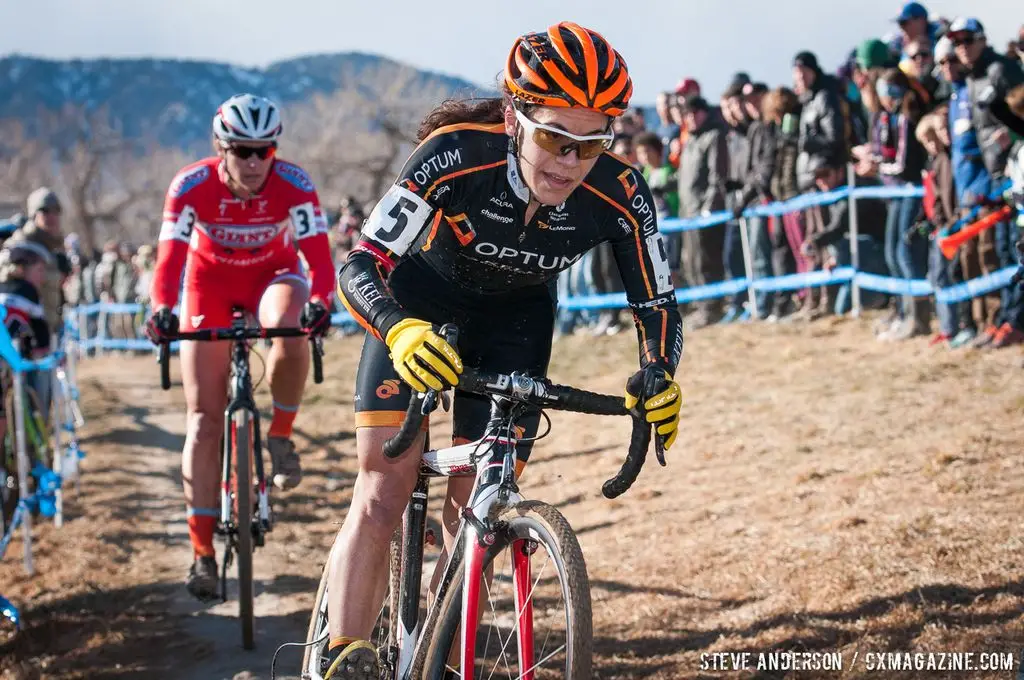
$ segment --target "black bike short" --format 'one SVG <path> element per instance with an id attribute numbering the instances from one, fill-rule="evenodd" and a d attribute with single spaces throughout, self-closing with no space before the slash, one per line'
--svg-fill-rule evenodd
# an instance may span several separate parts
<path id="1" fill-rule="evenodd" d="M 546 377 L 550 357 L 555 315 L 555 297 L 550 286 L 539 286 L 496 295 L 473 295 L 446 280 L 427 266 L 413 259 L 401 262 L 389 278 L 389 285 L 395 298 L 413 317 L 430 322 L 438 329 L 445 323 L 455 323 L 459 330 L 457 349 L 464 365 L 481 370 L 509 373 L 519 371 L 534 377 Z M 364 342 L 356 379 L 355 410 L 356 427 L 401 426 L 412 391 L 397 375 L 385 343 L 367 334 Z M 483 435 L 490 415 L 490 401 L 487 397 L 460 392 L 456 387 L 453 408 L 453 437 L 473 441 Z M 519 438 L 531 438 L 537 433 L 540 416 L 538 411 L 531 411 L 516 422 Z M 530 441 L 517 444 L 517 458 L 523 462 L 527 460 L 532 447 Z"/>

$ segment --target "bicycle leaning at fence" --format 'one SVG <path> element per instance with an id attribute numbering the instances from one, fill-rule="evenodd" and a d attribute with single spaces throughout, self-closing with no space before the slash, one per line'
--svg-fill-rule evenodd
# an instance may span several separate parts
<path id="1" fill-rule="evenodd" d="M 592 678 L 592 630 L 590 590 L 584 557 L 575 533 L 563 515 L 550 504 L 525 499 L 515 478 L 516 420 L 528 410 L 555 409 L 602 415 L 631 415 L 634 423 L 628 456 L 619 473 L 603 485 L 604 496 L 612 499 L 627 491 L 641 470 L 651 439 L 650 428 L 638 410 L 627 410 L 623 398 L 596 394 L 519 374 L 486 373 L 465 368 L 457 389 L 490 397 L 493 403 L 486 433 L 475 442 L 424 452 L 420 474 L 402 523 L 391 543 L 389 577 L 373 637 L 387 680 L 442 679 L 462 670 L 463 679 L 500 668 L 498 675 L 523 678 L 560 677 L 582 680 Z M 429 478 L 475 475 L 476 480 L 433 601 L 421 617 L 421 581 L 425 542 L 433 542 L 433 534 L 425 529 Z M 301 672 L 303 680 L 322 680 L 327 671 L 328 634 L 328 569 L 325 565 L 311 617 L 306 643 L 286 643 L 306 647 Z M 385 456 L 394 458 L 406 451 L 418 435 L 424 418 L 436 407 L 438 393 L 415 394 L 400 432 L 384 445 Z M 454 347 L 456 338 L 450 325 L 441 330 Z M 658 447 L 658 460 L 664 466 L 664 452 Z"/>
<path id="2" fill-rule="evenodd" d="M 161 371 L 161 388 L 167 391 L 171 385 L 169 368 L 170 342 L 178 340 L 231 342 L 231 375 L 221 452 L 222 477 L 220 515 L 216 532 L 224 538 L 224 554 L 221 564 L 221 600 L 227 602 L 227 572 L 234 558 L 238 560 L 239 611 L 244 649 L 253 649 L 255 645 L 255 628 L 253 574 L 253 553 L 255 548 L 264 546 L 266 534 L 272 529 L 272 519 L 261 445 L 259 415 L 253 395 L 253 386 L 249 364 L 250 344 L 252 340 L 308 336 L 312 349 L 314 382 L 322 382 L 322 339 L 299 328 L 266 328 L 248 325 L 243 308 L 234 307 L 232 327 L 184 332 L 160 344 L 158 357 Z"/>

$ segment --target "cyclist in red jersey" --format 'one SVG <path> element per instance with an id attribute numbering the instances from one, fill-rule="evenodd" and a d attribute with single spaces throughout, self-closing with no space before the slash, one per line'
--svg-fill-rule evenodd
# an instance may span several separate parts
<path id="1" fill-rule="evenodd" d="M 329 327 L 329 303 L 334 277 L 325 221 L 313 183 L 301 167 L 275 157 L 282 128 L 277 107 L 265 98 L 243 93 L 222 103 L 213 120 L 215 155 L 185 167 L 174 178 L 167 193 L 151 290 L 153 312 L 145 328 L 154 343 L 175 336 L 180 324 L 172 309 L 179 303 L 183 331 L 230 326 L 233 306 L 241 305 L 265 327 L 298 326 L 322 335 Z M 181 371 L 187 406 L 187 433 L 183 453 L 182 473 L 194 560 L 186 582 L 190 592 L 201 600 L 217 596 L 218 574 L 212 538 L 218 517 L 219 444 L 222 433 L 230 357 L 227 343 L 181 343 Z M 302 480 L 299 459 L 290 438 L 309 367 L 309 351 L 304 338 L 275 339 L 266 360 L 274 412 L 266 441 L 271 456 L 273 484 L 282 490 L 293 488 Z"/>

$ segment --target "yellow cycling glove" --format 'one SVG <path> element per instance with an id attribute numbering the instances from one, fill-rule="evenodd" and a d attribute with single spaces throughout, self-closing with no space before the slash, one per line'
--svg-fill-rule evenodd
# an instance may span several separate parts
<path id="1" fill-rule="evenodd" d="M 674 442 L 678 431 L 679 415 L 681 404 L 681 391 L 679 386 L 665 370 L 650 367 L 641 370 L 631 376 L 626 385 L 625 404 L 628 410 L 636 407 L 644 389 L 644 383 L 647 372 L 654 370 L 661 373 L 654 382 L 654 394 L 646 398 L 643 404 L 643 411 L 646 422 L 654 424 L 657 435 L 661 438 L 665 449 L 669 449 Z"/>
<path id="2" fill-rule="evenodd" d="M 425 392 L 429 389 L 441 391 L 458 384 L 458 376 L 463 370 L 462 362 L 454 348 L 443 338 L 434 332 L 429 322 L 411 318 L 400 321 L 388 331 L 385 341 L 390 351 L 394 367 L 401 379 L 418 392 Z"/>

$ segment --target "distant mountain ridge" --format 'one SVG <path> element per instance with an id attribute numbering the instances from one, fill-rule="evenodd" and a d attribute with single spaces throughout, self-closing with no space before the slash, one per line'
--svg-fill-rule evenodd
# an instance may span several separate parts
<path id="1" fill-rule="evenodd" d="M 145 58 L 53 60 L 16 55 L 0 58 L 0 117 L 22 120 L 30 130 L 40 108 L 55 111 L 70 103 L 94 110 L 106 107 L 113 121 L 127 138 L 140 138 L 148 134 L 164 144 L 185 147 L 208 140 L 210 119 L 217 105 L 233 94 L 249 91 L 271 97 L 284 106 L 353 85 L 349 80 L 382 67 L 402 67 L 399 63 L 382 56 L 356 52 L 304 56 L 272 63 L 266 68 L 250 68 L 219 62 Z M 487 89 L 458 77 L 415 69 L 414 85 L 435 86 L 449 94 L 482 93 Z"/>

